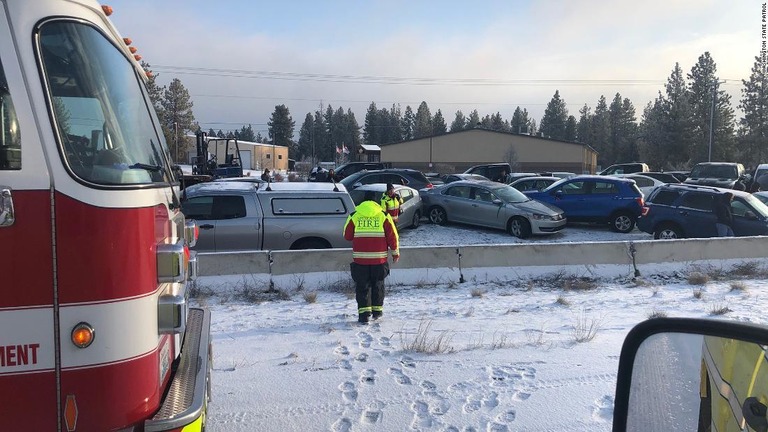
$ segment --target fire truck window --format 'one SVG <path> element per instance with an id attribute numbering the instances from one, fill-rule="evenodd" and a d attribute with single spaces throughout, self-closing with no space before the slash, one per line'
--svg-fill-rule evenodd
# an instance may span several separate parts
<path id="1" fill-rule="evenodd" d="M 0 62 L 0 170 L 21 170 L 21 144 L 17 119 L 13 103 L 10 96 L 9 87 L 6 80 L 1 62 Z"/>
<path id="2" fill-rule="evenodd" d="M 173 176 L 168 168 L 167 149 L 164 139 L 153 121 L 154 116 L 145 88 L 140 81 L 139 74 L 133 63 L 97 29 L 85 23 L 62 20 L 53 20 L 42 23 L 38 31 L 38 51 L 54 129 L 57 133 L 61 153 L 69 172 L 74 176 L 99 185 L 135 185 L 170 182 Z"/>

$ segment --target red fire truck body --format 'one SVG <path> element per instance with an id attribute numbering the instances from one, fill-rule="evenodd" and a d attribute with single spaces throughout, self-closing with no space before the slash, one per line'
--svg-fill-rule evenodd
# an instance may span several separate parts
<path id="1" fill-rule="evenodd" d="M 194 244 L 196 228 L 179 212 L 179 189 L 166 145 L 144 83 L 146 78 L 131 49 L 106 17 L 112 11 L 90 0 L 0 0 L 0 414 L 1 431 L 202 431 L 210 388 L 210 316 L 207 310 L 190 308 L 187 300 L 190 284 L 196 274 L 196 257 L 188 248 Z"/>

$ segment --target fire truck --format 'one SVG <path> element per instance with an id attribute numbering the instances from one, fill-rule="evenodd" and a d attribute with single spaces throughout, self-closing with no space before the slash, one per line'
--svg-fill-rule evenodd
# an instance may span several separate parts
<path id="1" fill-rule="evenodd" d="M 129 40 L 122 38 L 109 19 L 112 9 L 90 0 L 0 0 L 0 431 L 203 431 L 210 394 L 211 345 L 209 311 L 189 306 L 189 292 L 196 274 L 197 259 L 189 249 L 196 240 L 196 227 L 180 213 L 179 186 L 161 129 L 146 89 L 146 75 Z"/>

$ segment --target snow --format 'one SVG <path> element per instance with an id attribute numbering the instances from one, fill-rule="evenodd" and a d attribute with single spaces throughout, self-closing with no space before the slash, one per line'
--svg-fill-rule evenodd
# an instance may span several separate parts
<path id="1" fill-rule="evenodd" d="M 767 261 L 749 263 L 725 262 L 661 269 L 638 280 L 599 274 L 588 279 L 567 278 L 553 262 L 552 273 L 523 277 L 498 268 L 476 273 L 460 284 L 453 275 L 436 284 L 394 283 L 400 270 L 395 263 L 388 281 L 384 318 L 369 325 L 356 324 L 356 306 L 348 274 L 296 273 L 281 295 L 265 294 L 267 283 L 260 275 L 198 278 L 195 302 L 211 309 L 214 347 L 213 398 L 209 408 L 208 428 L 212 431 L 409 431 L 610 431 L 616 373 L 623 338 L 633 326 L 655 313 L 669 316 L 714 318 L 711 311 L 726 306 L 731 310 L 723 318 L 765 324 L 763 301 L 768 285 L 756 277 L 740 280 L 738 289 L 732 289 L 734 266 L 765 268 Z M 441 227 L 428 224 L 400 233 L 403 247 L 418 245 L 499 244 L 519 242 L 506 233 L 460 226 Z M 562 233 L 525 242 L 651 239 L 646 233 L 615 234 L 602 227 L 568 227 Z M 685 278 L 695 271 L 724 276 L 701 285 L 691 285 Z M 594 324 L 598 329 L 593 339 L 577 343 L 579 330 Z M 430 347 L 414 351 L 421 336 Z"/>

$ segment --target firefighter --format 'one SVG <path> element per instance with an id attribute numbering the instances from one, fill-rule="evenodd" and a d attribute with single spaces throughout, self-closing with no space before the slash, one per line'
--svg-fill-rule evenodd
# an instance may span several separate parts
<path id="1" fill-rule="evenodd" d="M 388 249 L 392 250 L 393 263 L 399 262 L 399 239 L 396 226 L 390 215 L 386 213 L 376 201 L 375 192 L 367 192 L 364 200 L 348 218 L 344 228 L 344 236 L 347 240 L 352 241 L 353 261 L 350 265 L 351 276 L 356 286 L 356 298 L 358 306 L 358 323 L 367 324 L 370 318 L 377 319 L 383 315 L 384 287 L 384 280 L 390 271 L 388 260 Z"/>
<path id="2" fill-rule="evenodd" d="M 393 221 L 397 224 L 398 220 L 400 211 L 400 207 L 403 203 L 403 201 L 399 194 L 396 193 L 393 184 L 388 183 L 386 192 L 382 195 L 381 200 L 381 208 L 385 211 L 391 216 Z"/>

